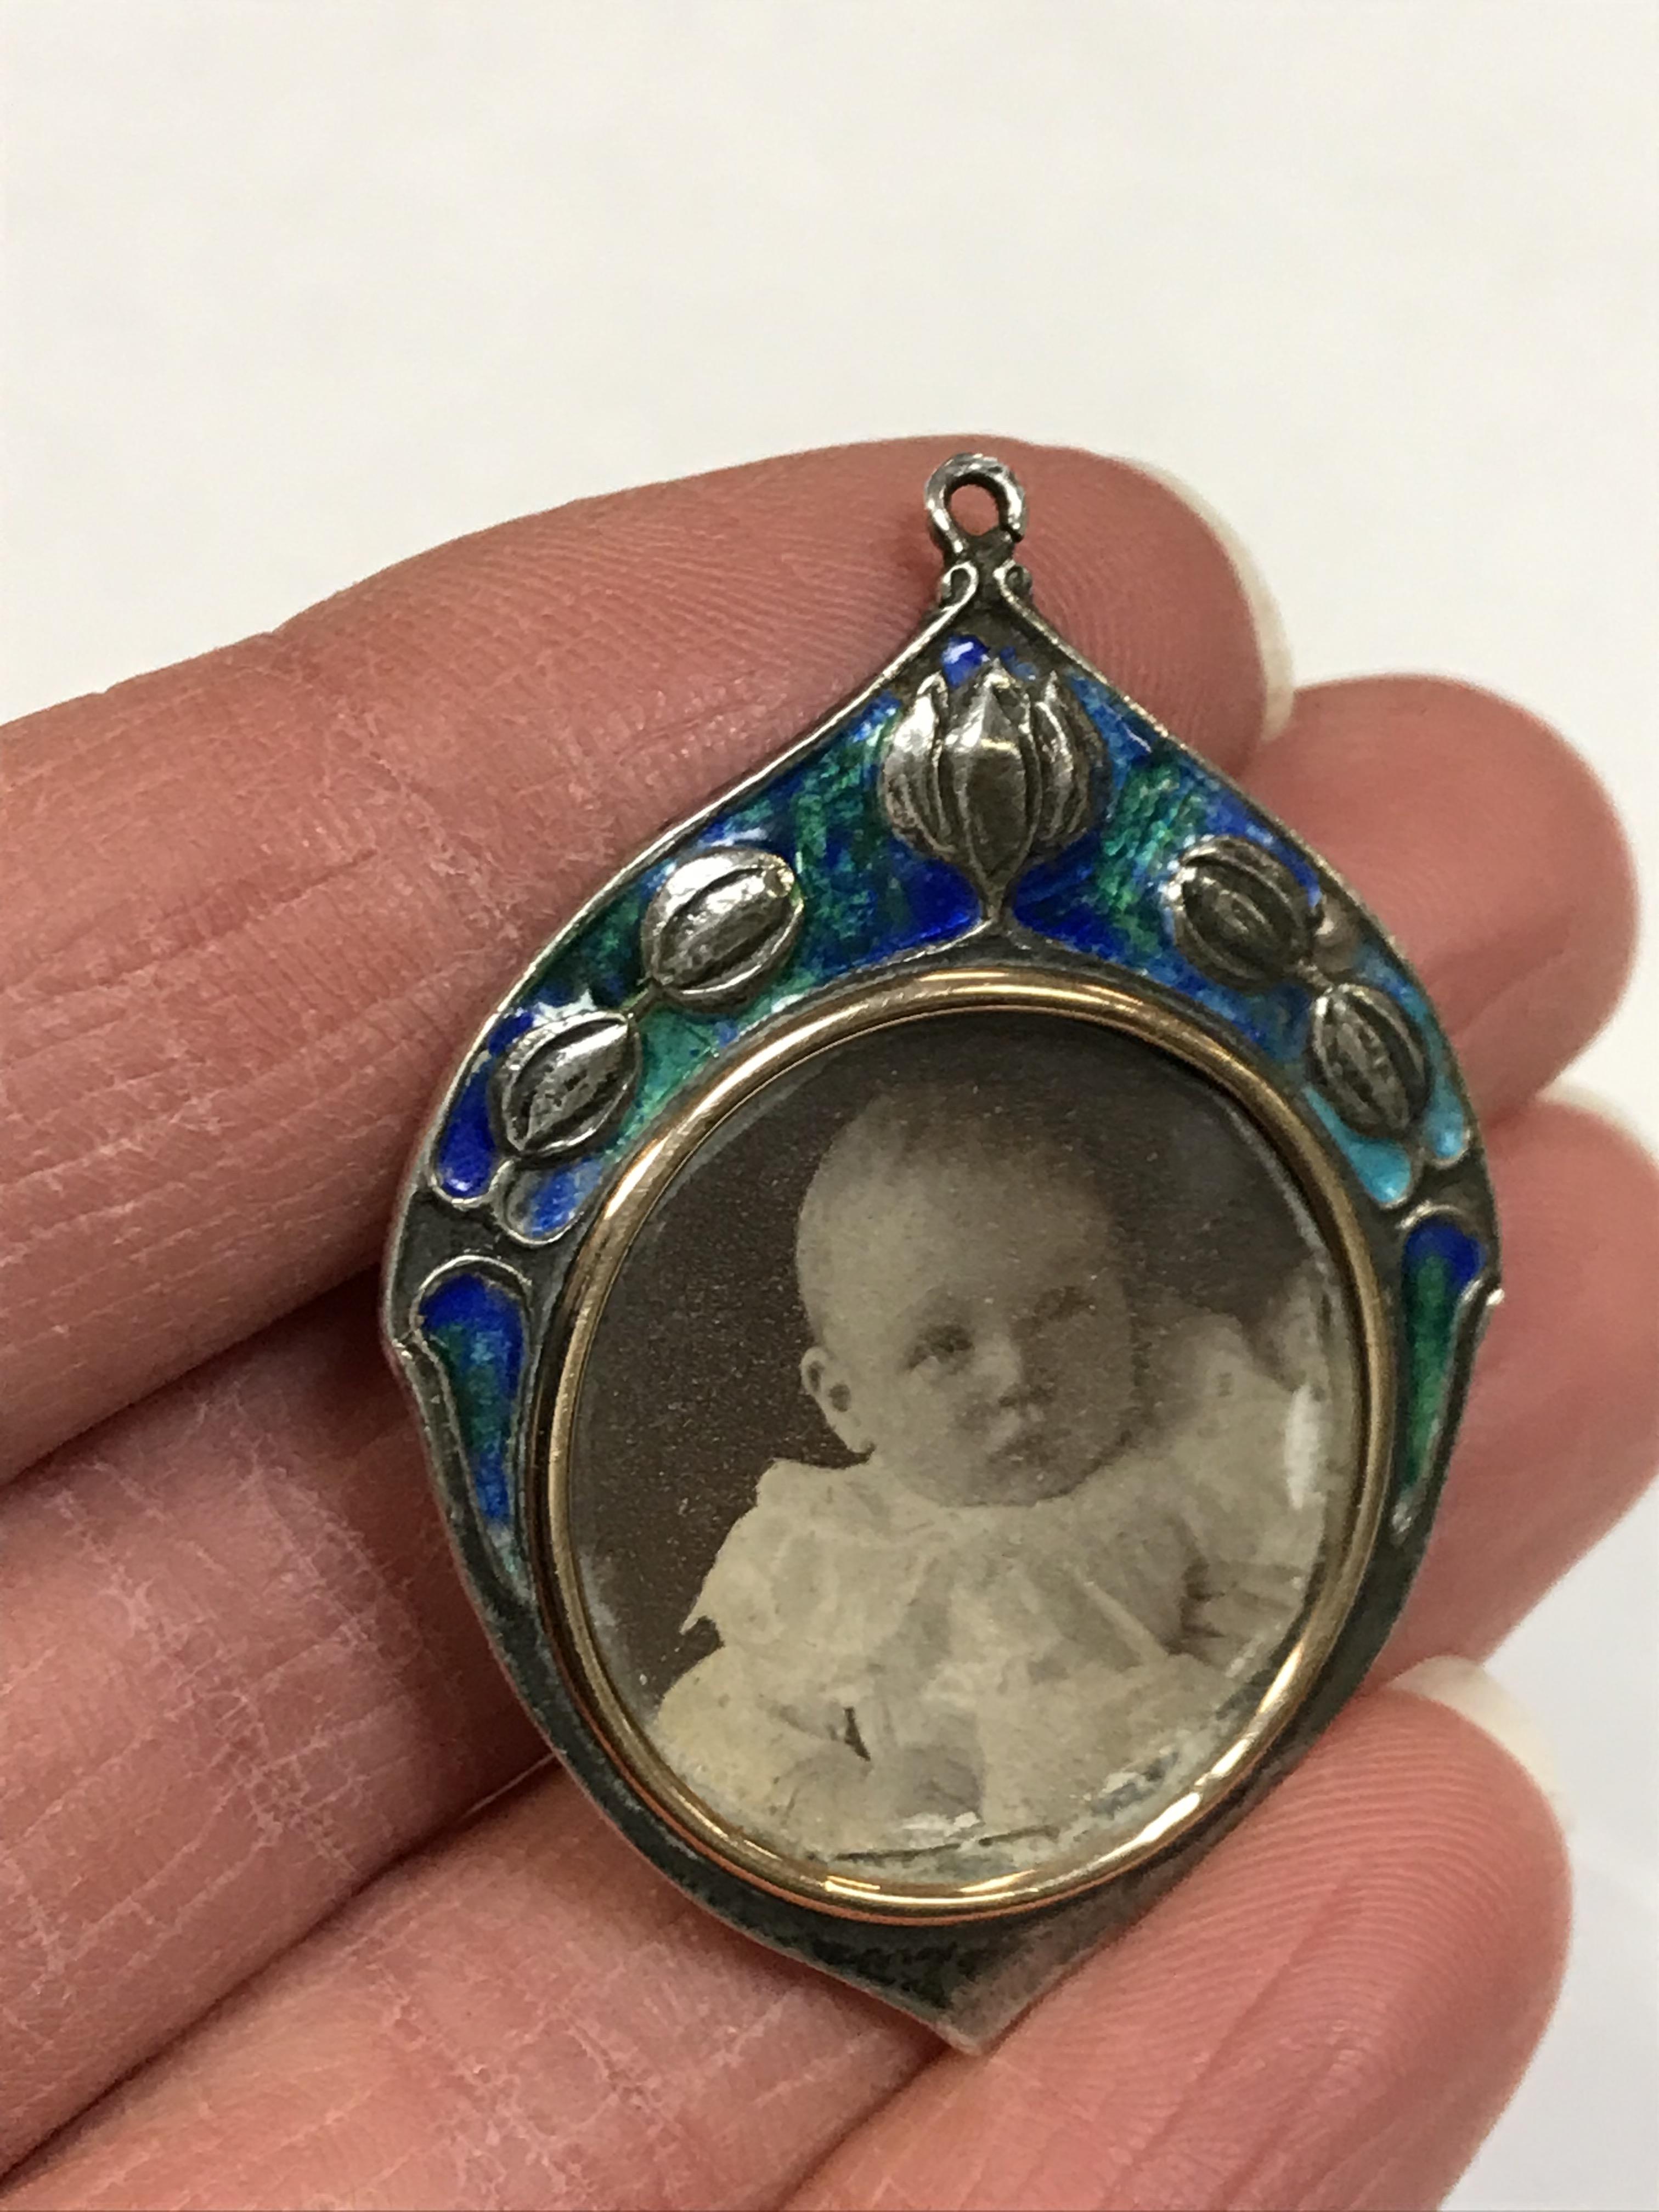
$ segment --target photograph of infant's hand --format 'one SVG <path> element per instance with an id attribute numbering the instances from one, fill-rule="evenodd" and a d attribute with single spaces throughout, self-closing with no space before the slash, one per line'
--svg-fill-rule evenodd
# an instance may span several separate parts
<path id="1" fill-rule="evenodd" d="M 1147 1042 L 1052 1017 L 958 1014 L 858 1040 L 767 1091 L 668 1190 L 617 1279 L 591 1357 L 570 1494 L 604 1663 L 671 1772 L 718 1816 L 788 1856 L 966 1881 L 1030 1868 L 1132 1829 L 1189 1787 L 1231 1735 L 1297 1634 L 1352 1507 L 1359 1474 L 1353 1329 L 1344 1289 L 1288 1170 L 1237 1106 Z M 613 1383 L 696 1261 L 749 1325 L 710 1328 L 655 1353 L 672 1368 L 649 1405 Z M 639 1567 L 678 1549 L 674 1620 Z"/>

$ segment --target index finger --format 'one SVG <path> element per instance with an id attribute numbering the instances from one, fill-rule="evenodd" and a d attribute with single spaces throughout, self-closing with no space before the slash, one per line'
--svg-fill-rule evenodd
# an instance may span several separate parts
<path id="1" fill-rule="evenodd" d="M 8 801 L 0 821 L 0 997 L 9 1042 L 0 1090 L 0 1201 L 9 1226 L 0 1271 L 0 1461 L 12 1468 L 325 1288 L 370 1259 L 418 1113 L 487 1004 L 562 916 L 653 834 L 777 750 L 866 678 L 910 633 L 938 576 L 921 520 L 920 486 L 947 442 L 928 440 L 811 453 L 573 507 L 464 539 L 370 580 L 270 635 L 14 724 L 0 752 Z M 1173 494 L 1129 468 L 1083 454 L 1006 446 L 1031 495 L 1044 609 L 1127 689 L 1222 764 L 1237 769 L 1260 732 L 1265 685 L 1253 619 L 1229 556 Z"/>

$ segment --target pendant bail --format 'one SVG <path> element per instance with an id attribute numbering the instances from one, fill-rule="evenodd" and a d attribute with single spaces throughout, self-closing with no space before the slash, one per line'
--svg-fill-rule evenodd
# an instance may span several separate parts
<path id="1" fill-rule="evenodd" d="M 1023 488 L 1011 471 L 994 456 L 965 452 L 948 458 L 929 477 L 924 495 L 930 531 L 948 562 L 969 560 L 978 566 L 999 566 L 1025 531 L 1025 498 Z M 965 532 L 951 511 L 950 502 L 956 491 L 970 485 L 986 491 L 996 505 L 997 522 L 989 531 Z"/>

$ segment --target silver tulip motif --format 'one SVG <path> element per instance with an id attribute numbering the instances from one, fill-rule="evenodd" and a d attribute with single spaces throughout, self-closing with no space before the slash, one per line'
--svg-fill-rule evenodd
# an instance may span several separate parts
<path id="1" fill-rule="evenodd" d="M 526 1159 L 548 1159 L 588 1146 L 619 1115 L 633 1092 L 639 1070 L 639 1043 L 629 1017 L 589 1005 L 563 1008 L 539 1020 L 504 1054 L 493 1079 L 493 1102 L 499 1133 L 509 1150 Z"/>
<path id="2" fill-rule="evenodd" d="M 1168 883 L 1167 892 L 1178 948 L 1194 966 L 1230 988 L 1249 992 L 1269 990 L 1301 969 L 1313 950 L 1316 918 L 1303 885 L 1286 865 L 1253 840 L 1225 836 L 1202 842 L 1186 852 Z"/>
<path id="3" fill-rule="evenodd" d="M 695 856 L 673 868 L 652 897 L 641 927 L 641 951 L 647 974 L 672 1001 L 693 1010 L 732 1006 L 750 996 L 781 964 L 794 944 L 803 921 L 803 900 L 794 872 L 780 855 L 761 848 L 733 845 Z"/>
<path id="4" fill-rule="evenodd" d="M 1408 1134 L 1429 1102 L 1432 1079 L 1423 1044 L 1414 1027 L 1391 996 L 1370 986 L 1345 981 L 1322 993 L 1312 1009 L 1309 1048 L 1322 1085 L 1348 1125 L 1363 1135 L 1398 1139 Z"/>
<path id="5" fill-rule="evenodd" d="M 1315 992 L 1306 1048 L 1313 1076 L 1347 1125 L 1360 1135 L 1400 1140 L 1407 1138 L 1429 1103 L 1433 1077 L 1422 1038 L 1410 1018 L 1388 993 L 1357 981 L 1332 981 L 1330 971 L 1349 964 L 1355 950 L 1352 915 L 1317 892 L 1312 904 L 1296 874 L 1279 858 L 1250 839 L 1220 836 L 1190 848 L 1172 872 L 1165 889 L 1176 945 L 1195 967 L 1231 989 L 1261 993 L 1297 976 Z"/>
<path id="6" fill-rule="evenodd" d="M 988 915 L 998 916 L 1014 883 L 1025 866 L 1060 852 L 1089 827 L 1105 769 L 1103 749 L 1086 713 L 1056 672 L 1036 687 L 992 659 L 984 663 L 954 700 L 942 675 L 928 677 L 886 738 L 880 770 L 880 799 L 893 830 L 915 848 L 959 870 L 972 884 Z"/>

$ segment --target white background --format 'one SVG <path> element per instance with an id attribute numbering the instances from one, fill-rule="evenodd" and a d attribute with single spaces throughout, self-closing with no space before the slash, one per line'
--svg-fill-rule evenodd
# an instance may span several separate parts
<path id="1" fill-rule="evenodd" d="M 6 10 L 7 711 L 21 710 L 230 640 L 412 550 L 521 510 L 778 450 L 901 432 L 973 430 L 1079 442 L 1151 461 L 1200 485 L 1252 546 L 1279 598 L 1303 676 L 1415 667 L 1478 678 L 1556 720 L 1601 769 L 1633 828 L 1650 889 L 1659 871 L 1656 248 L 1659 13 L 1645 0 L 838 0 L 838 5 L 386 0 L 13 0 Z M 1531 2077 L 1454 2201 L 1463 2208 L 1649 2206 L 1659 2170 L 1655 1967 L 1659 1659 L 1652 1508 L 1587 1561 L 1502 1655 L 1498 1669 L 1553 1735 L 1575 1812 L 1579 1929 L 1564 2005 Z M 1580 1073 L 1659 1139 L 1659 981 L 1650 953 L 1623 1013 Z"/>

